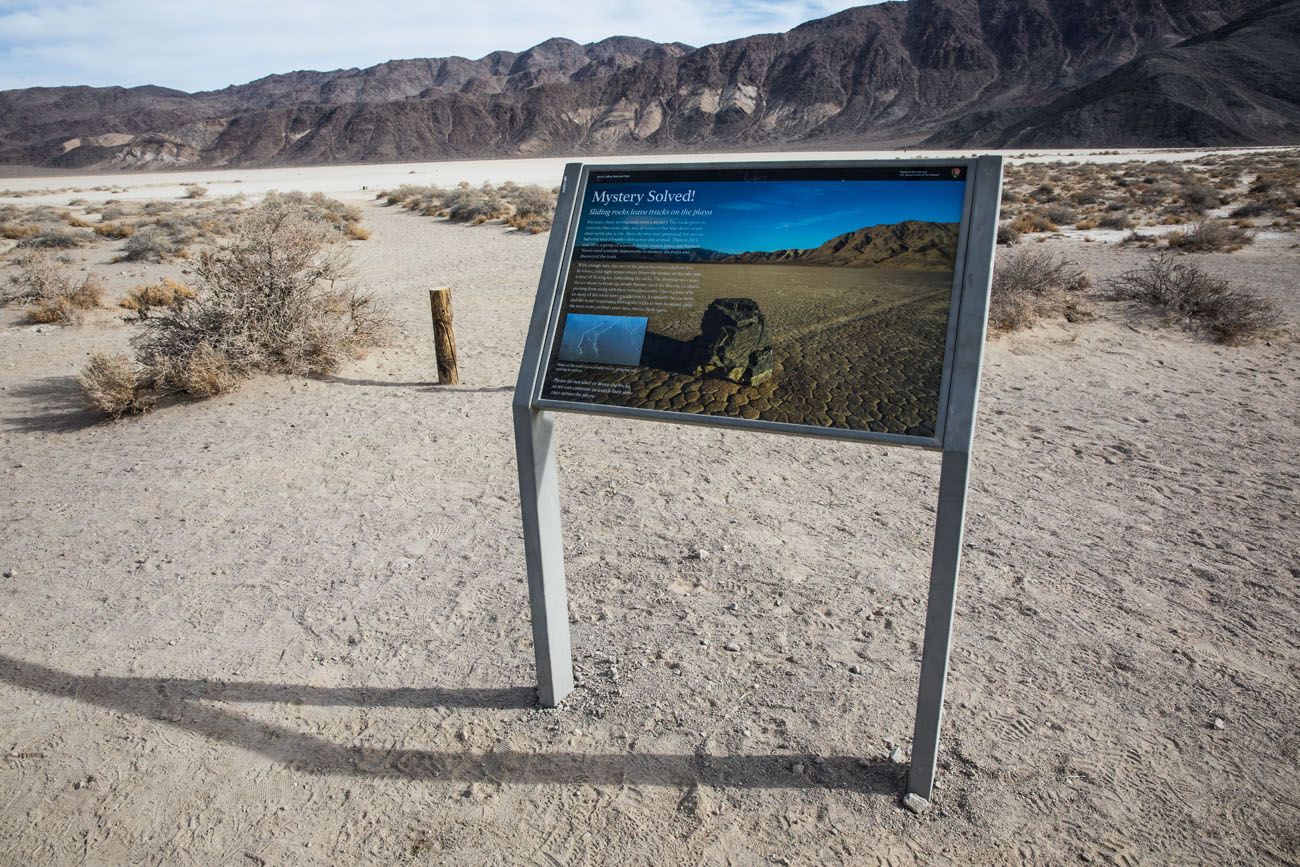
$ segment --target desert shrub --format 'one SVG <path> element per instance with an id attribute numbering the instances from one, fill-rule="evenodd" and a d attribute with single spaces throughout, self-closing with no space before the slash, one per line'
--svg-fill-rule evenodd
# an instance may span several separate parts
<path id="1" fill-rule="evenodd" d="M 19 246 L 23 248 L 36 249 L 68 249 L 80 246 L 88 240 L 86 233 L 78 231 L 74 228 L 66 225 L 50 225 L 39 227 L 37 232 L 26 237 L 19 241 Z"/>
<path id="2" fill-rule="evenodd" d="M 367 240 L 371 238 L 372 234 L 371 230 L 356 223 L 349 223 L 346 228 L 345 233 L 349 240 Z"/>
<path id="3" fill-rule="evenodd" d="M 1078 212 L 1073 208 L 1064 204 L 1056 203 L 1054 204 L 1049 204 L 1040 209 L 1040 213 L 1049 221 L 1058 225 L 1075 223 L 1079 218 Z"/>
<path id="4" fill-rule="evenodd" d="M 996 243 L 1002 245 L 1011 246 L 1015 244 L 1020 240 L 1022 234 L 1011 222 L 1005 221 L 999 224 L 997 235 Z"/>
<path id="5" fill-rule="evenodd" d="M 448 192 L 443 203 L 447 218 L 454 222 L 466 222 L 478 224 L 505 216 L 508 212 L 508 205 L 504 198 L 490 185 L 486 184 L 478 188 L 463 184 Z"/>
<path id="6" fill-rule="evenodd" d="M 1117 212 L 1102 216 L 1098 221 L 1098 226 L 1104 229 L 1123 230 L 1131 228 L 1132 222 L 1128 214 Z"/>
<path id="7" fill-rule="evenodd" d="M 1107 283 L 1112 298 L 1120 300 L 1134 300 L 1153 307 L 1190 329 L 1208 332 L 1219 343 L 1238 345 L 1275 332 L 1281 327 L 1281 316 L 1273 302 L 1244 289 L 1233 286 L 1228 280 L 1210 275 L 1195 265 L 1166 253 L 1154 256 L 1144 267 L 1124 273 Z"/>
<path id="8" fill-rule="evenodd" d="M 1092 185 L 1084 188 L 1073 193 L 1070 197 L 1070 202 L 1077 206 L 1083 206 L 1095 204 L 1103 200 L 1105 195 L 1104 189 L 1097 185 Z"/>
<path id="9" fill-rule="evenodd" d="M 0 237 L 11 240 L 23 240 L 40 233 L 41 229 L 38 225 L 18 223 L 4 223 L 0 225 Z"/>
<path id="10" fill-rule="evenodd" d="M 93 226 L 93 230 L 96 235 L 110 239 L 119 240 L 131 237 L 134 233 L 136 227 L 132 224 L 123 222 L 101 222 Z"/>
<path id="11" fill-rule="evenodd" d="M 81 311 L 97 307 L 103 301 L 104 289 L 97 279 L 89 275 L 78 280 L 68 270 L 41 251 L 28 251 L 15 258 L 6 289 L 0 295 L 0 304 L 22 303 L 27 305 L 26 314 L 31 321 L 42 323 L 67 323 L 75 321 Z"/>
<path id="12" fill-rule="evenodd" d="M 65 293 L 38 298 L 27 307 L 25 314 L 30 321 L 45 324 L 67 324 L 78 321 L 82 311 L 95 308 L 101 303 L 104 292 L 102 285 L 88 277 L 87 279 L 75 284 Z"/>
<path id="13" fill-rule="evenodd" d="M 1021 215 L 1011 222 L 1011 227 L 1023 234 L 1027 234 L 1039 232 L 1053 232 L 1058 230 L 1058 226 L 1039 211 L 1032 211 Z"/>
<path id="14" fill-rule="evenodd" d="M 16 256 L 12 263 L 13 267 L 4 290 L 0 294 L 0 304 L 29 303 L 44 297 L 50 297 L 70 291 L 73 280 L 66 270 L 60 267 L 45 254 L 37 251 L 29 251 Z"/>
<path id="15" fill-rule="evenodd" d="M 1209 185 L 1199 182 L 1191 182 L 1184 185 L 1181 190 L 1182 203 L 1190 209 L 1198 213 L 1203 213 L 1208 210 L 1220 206 L 1220 197 L 1218 191 Z"/>
<path id="16" fill-rule="evenodd" d="M 142 249 L 140 254 L 143 259 L 181 255 L 181 250 L 191 244 L 231 235 L 238 218 L 245 210 L 242 196 L 229 196 L 215 199 L 185 200 L 155 200 L 140 202 L 120 202 L 110 201 L 85 207 L 88 213 L 100 213 L 100 223 L 89 224 L 96 234 L 109 238 L 123 239 L 151 227 L 164 231 L 169 238 L 156 237 L 163 240 L 162 247 L 173 249 Z"/>
<path id="17" fill-rule="evenodd" d="M 1151 183 L 1137 195 L 1137 201 L 1147 207 L 1153 207 L 1163 203 L 1178 192 L 1178 187 L 1167 181 L 1155 181 Z"/>
<path id="18" fill-rule="evenodd" d="M 1132 230 L 1120 240 L 1121 245 L 1134 245 L 1142 247 L 1150 247 L 1155 245 L 1158 240 L 1157 236 L 1145 234 Z"/>
<path id="19" fill-rule="evenodd" d="M 308 194 L 298 191 L 281 192 L 270 191 L 263 201 L 264 204 L 281 205 L 292 209 L 305 217 L 328 225 L 345 234 L 363 219 L 362 211 L 356 207 L 326 196 L 319 192 Z"/>
<path id="20" fill-rule="evenodd" d="M 1277 194 L 1271 194 L 1267 196 L 1258 197 L 1235 208 L 1229 213 L 1232 218 L 1253 218 L 1267 215 L 1286 216 L 1293 204 L 1284 197 Z"/>
<path id="21" fill-rule="evenodd" d="M 303 375 L 330 373 L 346 360 L 386 340 L 393 325 L 387 311 L 370 295 L 350 283 L 349 252 L 339 232 L 303 201 L 281 196 L 269 199 L 243 216 L 230 243 L 201 253 L 195 269 L 199 292 L 196 297 L 143 320 L 141 333 L 133 339 L 136 400 L 128 408 L 144 408 L 159 396 L 182 393 L 205 398 L 232 390 L 241 380 L 258 372 L 279 372 Z"/>
<path id="22" fill-rule="evenodd" d="M 1081 295 L 1091 284 L 1087 274 L 1067 261 L 1044 250 L 1019 247 L 999 256 L 995 268 L 990 295 L 989 326 L 991 333 L 1008 332 L 1030 327 L 1042 318 L 1062 316 L 1071 321 L 1086 318 L 1092 312 Z"/>
<path id="23" fill-rule="evenodd" d="M 537 185 L 517 186 L 510 184 L 501 186 L 514 212 L 507 219 L 507 224 L 519 230 L 536 234 L 551 229 L 552 222 L 557 199 L 557 193 Z"/>
<path id="24" fill-rule="evenodd" d="M 127 239 L 120 259 L 124 261 L 148 261 L 159 262 L 168 258 L 179 256 L 186 250 L 183 242 L 166 229 L 156 225 L 148 225 L 131 234 Z"/>
<path id="25" fill-rule="evenodd" d="M 140 412 L 147 408 L 148 395 L 139 388 L 140 373 L 137 364 L 128 356 L 121 354 L 94 353 L 85 367 L 81 370 L 78 379 L 89 403 L 95 408 L 114 418 L 130 412 Z"/>
<path id="26" fill-rule="evenodd" d="M 57 298 L 50 299 L 39 299 L 28 306 L 25 311 L 25 315 L 30 322 L 41 324 L 55 324 L 72 322 L 75 317 L 75 313 L 70 305 Z"/>
<path id="27" fill-rule="evenodd" d="M 185 187 L 185 198 L 191 199 L 203 198 L 208 192 L 207 188 L 197 184 L 193 184 Z"/>
<path id="28" fill-rule="evenodd" d="M 164 278 L 157 283 L 137 286 L 118 302 L 120 307 L 137 312 L 141 319 L 147 318 L 149 311 L 153 308 L 177 306 L 196 297 L 197 293 L 193 288 L 184 283 L 168 278 Z"/>
<path id="29" fill-rule="evenodd" d="M 465 181 L 450 189 L 435 186 L 404 185 L 377 194 L 376 198 L 425 216 L 443 217 L 451 221 L 480 225 L 493 220 L 503 220 L 509 225 L 521 231 L 535 233 L 546 231 L 551 227 L 558 191 L 535 185 L 522 186 L 508 181 L 496 186 L 486 183 L 476 188 Z"/>
<path id="30" fill-rule="evenodd" d="M 198 345 L 178 372 L 178 384 L 186 393 L 199 398 L 209 398 L 233 391 L 237 386 L 239 378 L 228 355 L 203 341 Z"/>
<path id="31" fill-rule="evenodd" d="M 375 198 L 385 200 L 387 205 L 399 205 L 410 199 L 419 197 L 434 187 L 411 184 L 403 184 L 393 189 L 382 191 L 376 194 Z"/>
<path id="32" fill-rule="evenodd" d="M 1028 195 L 1035 201 L 1041 203 L 1046 203 L 1055 201 L 1057 194 L 1055 188 L 1048 184 L 1044 184 L 1031 191 Z"/>
<path id="33" fill-rule="evenodd" d="M 85 310 L 93 309 L 102 305 L 106 291 L 104 286 L 94 276 L 88 275 L 81 280 L 76 282 L 65 296 L 74 309 Z"/>
<path id="34" fill-rule="evenodd" d="M 1167 240 L 1169 247 L 1191 252 L 1233 252 L 1254 241 L 1254 237 L 1249 231 L 1224 221 L 1212 220 L 1199 223 L 1187 232 L 1177 231 L 1169 233 Z"/>

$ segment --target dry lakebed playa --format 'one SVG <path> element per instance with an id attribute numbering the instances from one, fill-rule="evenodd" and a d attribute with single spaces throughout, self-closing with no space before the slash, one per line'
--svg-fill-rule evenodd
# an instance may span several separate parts
<path id="1" fill-rule="evenodd" d="M 676 864 L 789 865 L 1300 864 L 1300 353 L 1290 333 L 1240 347 L 1222 346 L 1127 304 L 1098 298 L 1093 319 L 1046 321 L 987 343 L 937 796 L 921 816 L 900 807 L 913 722 L 940 457 L 928 452 L 571 414 L 557 418 L 572 632 L 580 685 L 558 710 L 537 707 L 509 403 L 548 235 L 450 223 L 377 202 L 375 192 L 404 183 L 559 182 L 563 159 L 0 179 L 0 204 L 65 206 L 70 201 L 179 199 L 193 182 L 214 196 L 319 190 L 360 208 L 371 239 L 350 242 L 358 278 L 391 304 L 403 328 L 397 340 L 327 378 L 255 377 L 233 393 L 110 422 L 86 407 L 75 376 L 92 351 L 123 351 L 134 328 L 115 301 L 138 284 L 185 277 L 190 261 L 115 262 L 112 242 L 70 249 L 71 264 L 103 279 L 109 300 L 75 326 L 34 325 L 13 305 L 0 313 L 0 865 Z M 1262 229 L 1238 252 L 1189 254 L 1199 265 L 1275 300 L 1291 329 L 1300 321 L 1300 234 Z M 1151 258 L 1117 231 L 1064 229 L 1040 243 L 1086 270 L 1096 285 Z M 452 286 L 462 385 L 437 386 L 426 289 Z M 816 369 L 842 379 L 830 340 Z M 1106 164 L 1161 154 L 1082 156 Z"/>

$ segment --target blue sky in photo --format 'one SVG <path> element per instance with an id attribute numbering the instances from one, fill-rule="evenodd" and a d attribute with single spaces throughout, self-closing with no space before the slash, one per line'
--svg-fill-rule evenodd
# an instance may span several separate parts
<path id="1" fill-rule="evenodd" d="M 476 58 L 497 50 L 521 52 L 554 36 L 586 43 L 621 35 L 700 46 L 756 34 L 779 32 L 862 3 L 851 0 L 567 0 L 562 4 L 512 0 L 476 4 L 399 0 L 359 4 L 352 0 L 185 0 L 163 4 L 153 0 L 0 0 L 0 89 L 63 85 L 122 86 L 155 85 L 189 91 L 218 89 L 276 73 L 372 66 L 393 59 L 458 56 Z"/>
<path id="2" fill-rule="evenodd" d="M 844 181 L 730 181 L 592 184 L 587 196 L 598 189 L 618 193 L 646 193 L 651 190 L 677 192 L 697 189 L 696 200 L 688 205 L 674 203 L 666 207 L 711 210 L 699 247 L 726 253 L 813 248 L 838 235 L 872 225 L 891 224 L 909 220 L 950 223 L 960 221 L 965 184 L 957 181 L 848 180 Z M 635 211 L 663 207 L 645 203 Z M 645 218 L 633 216 L 617 218 L 626 222 Z M 616 211 L 625 205 L 602 206 Z"/>

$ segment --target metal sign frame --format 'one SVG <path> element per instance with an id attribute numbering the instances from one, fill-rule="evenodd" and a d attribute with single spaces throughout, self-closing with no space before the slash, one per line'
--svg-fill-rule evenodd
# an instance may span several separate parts
<path id="1" fill-rule="evenodd" d="M 539 702 L 553 708 L 574 688 L 564 567 L 553 412 L 570 411 L 925 448 L 942 451 L 937 511 L 908 792 L 928 800 L 933 791 L 963 532 L 971 449 L 984 344 L 1001 193 L 1002 157 L 983 156 L 973 159 L 604 165 L 567 164 L 512 402 Z M 629 170 L 705 170 L 735 168 L 899 167 L 915 165 L 964 166 L 968 169 L 940 391 L 940 407 L 935 436 L 930 438 L 624 407 L 542 399 L 541 390 L 556 330 L 578 223 L 578 213 L 590 172 Z"/>

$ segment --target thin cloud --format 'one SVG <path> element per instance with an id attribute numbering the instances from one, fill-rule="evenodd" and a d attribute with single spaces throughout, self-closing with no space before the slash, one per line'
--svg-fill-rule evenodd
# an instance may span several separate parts
<path id="1" fill-rule="evenodd" d="M 455 4 L 408 0 L 357 6 L 354 0 L 226 0 L 220 3 L 159 3 L 141 0 L 0 0 L 0 89 L 78 84 L 135 86 L 149 83 L 189 91 L 215 89 L 290 70 L 365 67 L 391 59 L 457 55 L 477 58 L 493 50 L 520 51 L 555 35 L 587 43 L 617 34 L 702 45 L 763 32 L 777 32 L 860 3 L 837 0 L 797 0 L 785 3 L 750 0 L 572 0 L 561 5 L 513 2 Z"/>

